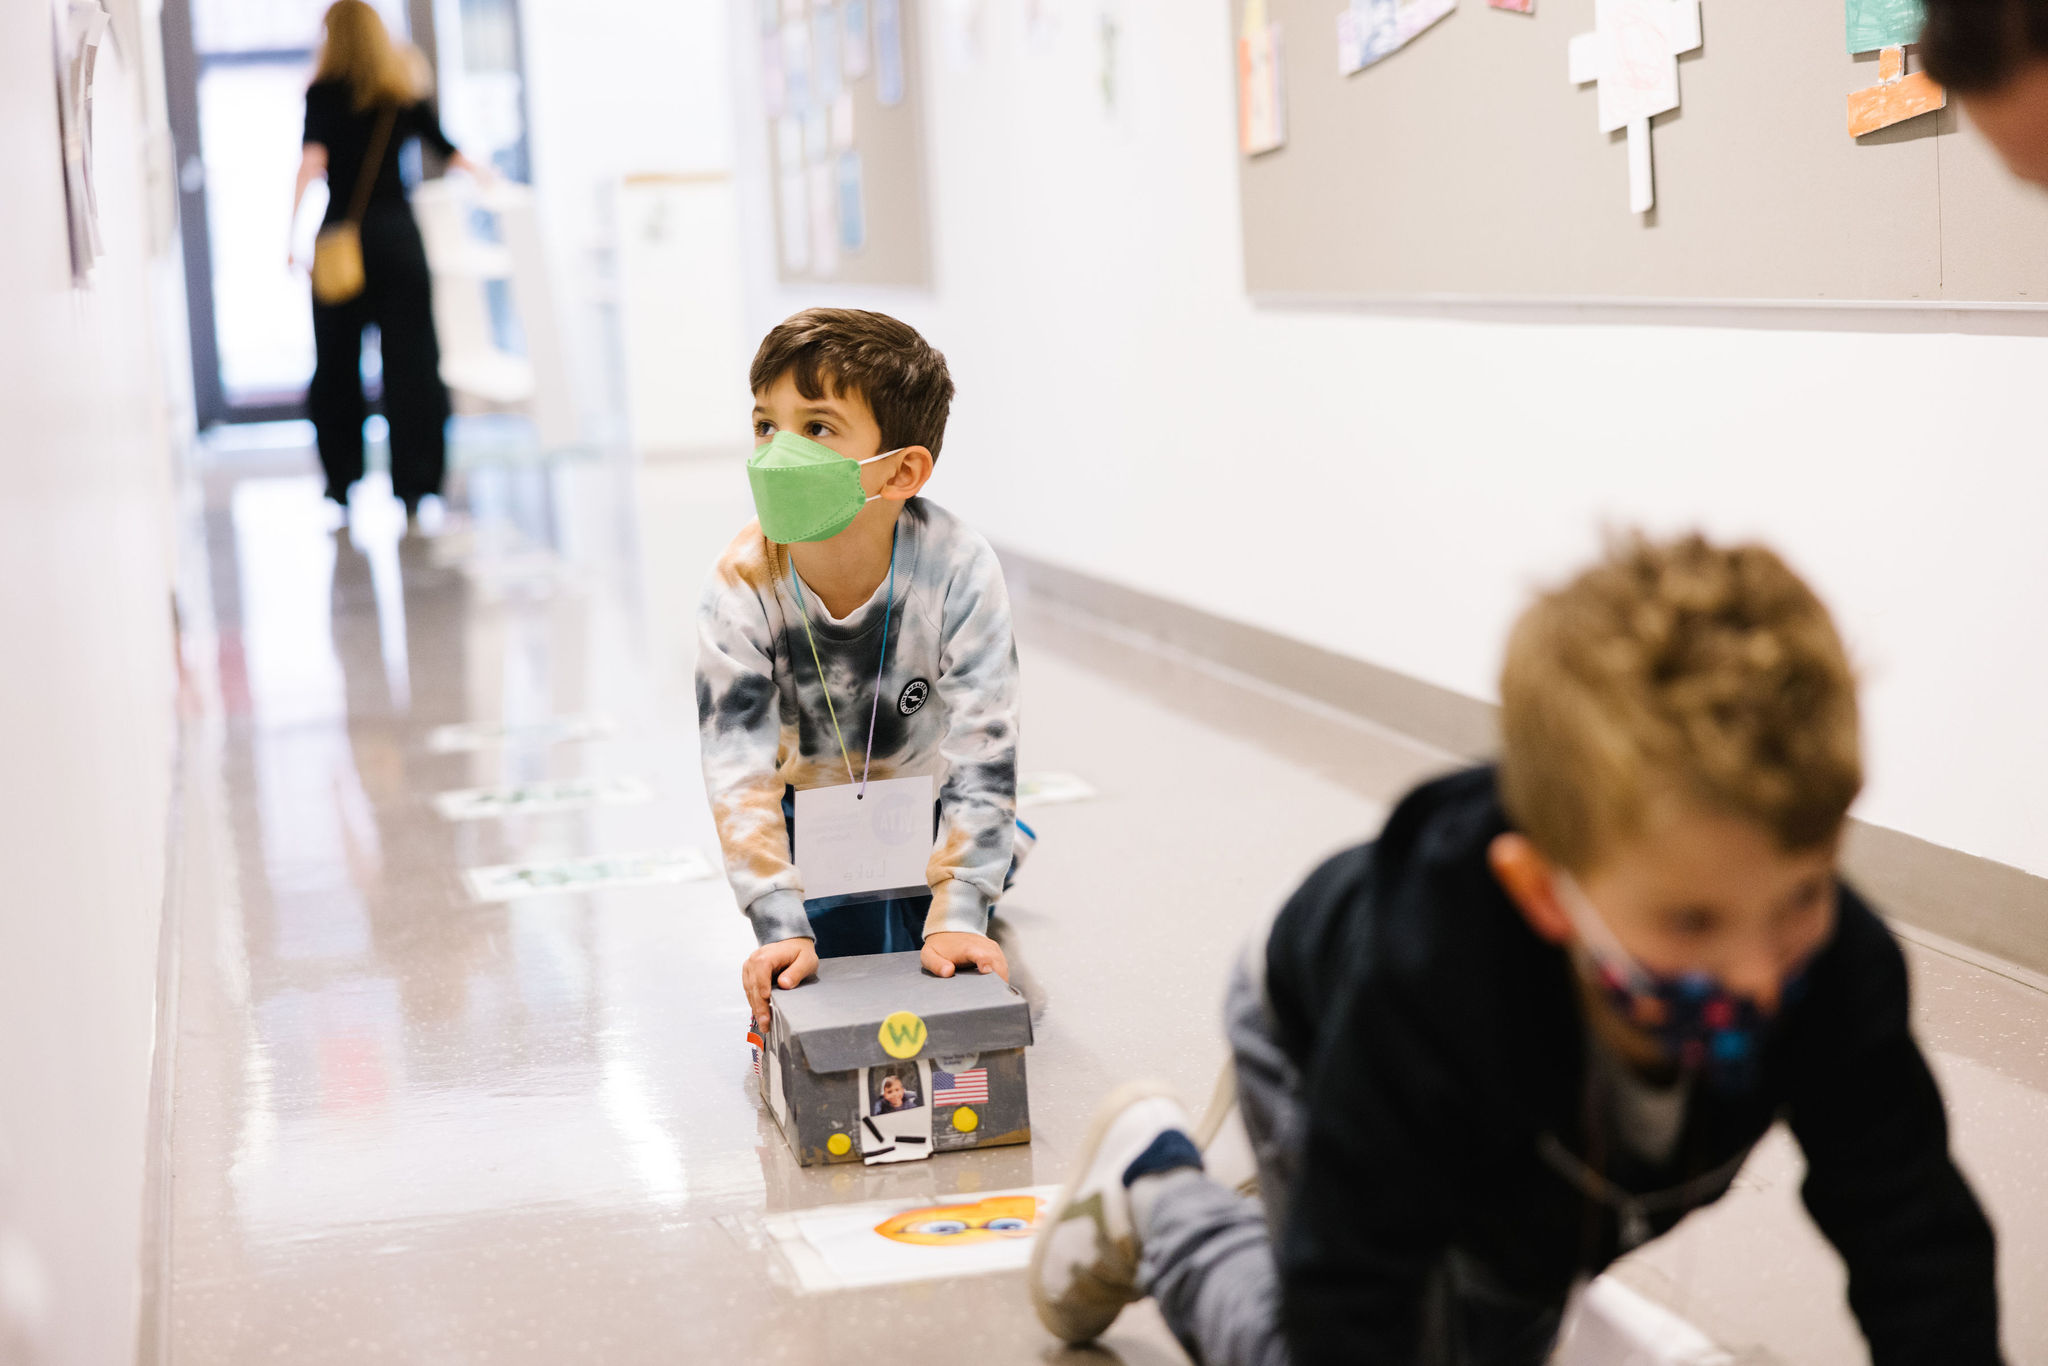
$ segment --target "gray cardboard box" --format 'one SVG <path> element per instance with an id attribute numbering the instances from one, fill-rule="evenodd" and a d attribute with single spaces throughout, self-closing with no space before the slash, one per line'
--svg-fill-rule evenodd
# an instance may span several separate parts
<path id="1" fill-rule="evenodd" d="M 938 1153 L 1030 1141 L 1025 1051 L 1033 1038 L 1025 997 L 998 976 L 969 970 L 947 979 L 923 972 L 916 952 L 823 959 L 814 978 L 795 990 L 775 990 L 761 1078 L 762 1094 L 801 1165 L 914 1160 Z"/>

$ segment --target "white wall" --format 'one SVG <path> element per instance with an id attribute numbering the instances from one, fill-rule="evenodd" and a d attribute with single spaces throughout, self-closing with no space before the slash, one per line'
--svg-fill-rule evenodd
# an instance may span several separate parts
<path id="1" fill-rule="evenodd" d="M 170 401 L 159 360 L 160 313 L 151 308 L 172 262 L 151 257 L 143 171 L 145 139 L 135 64 L 154 55 L 124 23 L 127 48 L 103 47 L 95 106 L 104 256 L 87 291 L 71 288 L 47 4 L 0 5 L 0 319 L 0 736 L 0 851 L 4 851 L 6 900 L 0 906 L 0 1361 L 93 1366 L 134 1359 L 145 1129 L 154 1030 L 157 941 L 163 894 L 174 680 L 170 577 Z"/>
<path id="2" fill-rule="evenodd" d="M 616 0 L 602 5 L 580 0 L 521 0 L 532 170 L 542 229 L 561 302 L 562 328 L 587 433 L 595 439 L 618 436 L 618 362 L 613 325 L 613 185 L 627 174 L 724 172 L 732 168 L 732 118 L 724 0 Z"/>
<path id="3" fill-rule="evenodd" d="M 1242 292 L 1232 68 L 1224 0 L 1043 0 L 1038 6 L 939 0 L 923 5 L 934 80 L 929 106 L 938 287 L 934 295 L 770 286 L 764 216 L 751 236 L 757 330 L 802 305 L 831 302 L 889 308 L 920 326 L 949 357 L 961 393 L 934 492 L 1004 544 L 1488 698 L 1501 640 L 1526 591 L 1592 552 L 1603 520 L 1769 537 L 1808 573 L 1838 612 L 1866 674 L 1871 781 L 1859 815 L 1951 846 L 2048 874 L 2048 535 L 2041 396 L 2048 388 L 2048 338 L 1776 328 L 1782 320 L 1759 312 L 1742 328 L 1257 311 Z M 1119 23 L 1118 109 L 1101 102 L 1099 18 Z M 760 140 L 751 117 L 739 124 L 754 213 L 765 200 Z M 752 58 L 735 64 L 738 108 L 756 107 Z M 962 19 L 979 13 L 980 42 L 961 38 Z"/>

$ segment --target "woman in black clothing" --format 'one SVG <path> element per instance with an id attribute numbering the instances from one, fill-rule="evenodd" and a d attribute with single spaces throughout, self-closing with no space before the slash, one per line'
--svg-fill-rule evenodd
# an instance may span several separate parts
<path id="1" fill-rule="evenodd" d="M 441 379 L 428 264 L 399 173 L 399 152 L 408 138 L 417 138 L 448 157 L 451 166 L 482 173 L 446 139 L 431 101 L 427 100 L 423 64 L 392 41 L 378 13 L 364 0 L 337 0 L 325 14 L 325 36 L 313 82 L 307 90 L 303 156 L 293 199 L 294 216 L 308 184 L 324 175 L 331 191 L 323 228 L 346 220 L 374 145 L 381 142 L 359 228 L 365 282 L 361 293 L 343 303 L 313 303 L 316 363 L 307 398 L 330 498 L 345 509 L 349 489 L 363 473 L 363 422 L 366 410 L 360 371 L 363 327 L 373 322 L 379 328 L 393 490 L 411 515 L 426 494 L 439 494 L 445 471 L 445 423 L 451 408 Z"/>

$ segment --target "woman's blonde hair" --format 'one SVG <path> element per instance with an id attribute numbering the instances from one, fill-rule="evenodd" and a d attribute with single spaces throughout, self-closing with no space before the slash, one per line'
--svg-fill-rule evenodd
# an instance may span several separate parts
<path id="1" fill-rule="evenodd" d="M 409 48 L 393 41 L 380 15 L 366 0 L 338 0 L 328 9 L 323 20 L 324 38 L 319 52 L 314 81 L 341 80 L 349 84 L 358 110 L 387 105 L 408 105 L 424 97 L 426 90 L 421 64 L 412 58 Z"/>
<path id="2" fill-rule="evenodd" d="M 1836 836 L 1862 783 L 1856 684 L 1843 644 L 1824 605 L 1779 556 L 1759 544 L 1717 545 L 1696 534 L 1657 542 L 1635 533 L 1614 539 L 1602 561 L 1532 604 L 1512 632 L 1502 676 L 1501 792 L 1511 819 L 1546 855 L 1577 874 L 1589 871 L 1618 843 L 1642 833 L 1655 804 L 1672 796 L 1755 822 L 1789 852 L 1821 846 Z"/>

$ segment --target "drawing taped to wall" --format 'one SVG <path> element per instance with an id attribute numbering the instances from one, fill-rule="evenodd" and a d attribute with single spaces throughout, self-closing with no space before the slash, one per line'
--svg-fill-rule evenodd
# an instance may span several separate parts
<path id="1" fill-rule="evenodd" d="M 1348 76 L 1386 58 L 1453 12 L 1457 0 L 1353 0 L 1337 19 L 1339 72 Z"/>
<path id="2" fill-rule="evenodd" d="M 1577 86 L 1597 82 L 1599 127 L 1603 133 L 1627 129 L 1630 211 L 1647 213 L 1655 204 L 1651 146 L 1651 119 L 1680 105 L 1677 57 L 1700 47 L 1702 41 L 1699 0 L 1596 0 L 1595 31 L 1572 38 L 1569 48 L 1570 81 Z"/>
<path id="3" fill-rule="evenodd" d="M 1284 109 L 1279 25 L 1269 22 L 1265 0 L 1246 0 L 1238 48 L 1238 66 L 1240 109 L 1240 148 L 1247 157 L 1275 150 L 1284 143 Z"/>
<path id="4" fill-rule="evenodd" d="M 104 250 L 99 230 L 93 163 L 92 109 L 98 51 L 107 34 L 111 18 L 97 0 L 52 0 L 53 56 L 56 80 L 62 175 L 67 207 L 69 248 L 74 285 L 85 285 L 97 259 Z"/>
<path id="5" fill-rule="evenodd" d="M 914 81 L 918 22 L 911 0 L 752 0 L 764 69 L 763 112 L 768 121 L 778 278 L 785 282 L 828 280 L 878 284 L 921 284 L 927 279 L 921 139 Z"/>
<path id="6" fill-rule="evenodd" d="M 885 107 L 892 107 L 901 103 L 904 97 L 903 40 L 903 26 L 899 0 L 874 0 L 873 37 L 878 102 Z"/>
<path id="7" fill-rule="evenodd" d="M 1946 106 L 1946 90 L 1924 72 L 1905 73 L 1906 46 L 1918 39 L 1926 21 L 1922 0 L 1846 0 L 1847 45 L 1850 55 L 1879 51 L 1879 83 L 1851 93 L 1847 98 L 1847 128 L 1851 137 L 1860 137 L 1940 109 Z"/>

